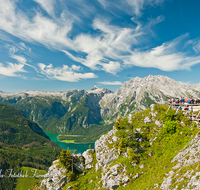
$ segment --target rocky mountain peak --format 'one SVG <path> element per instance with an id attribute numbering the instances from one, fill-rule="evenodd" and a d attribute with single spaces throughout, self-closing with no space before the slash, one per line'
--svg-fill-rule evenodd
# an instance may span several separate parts
<path id="1" fill-rule="evenodd" d="M 90 89 L 90 91 L 92 91 L 98 89 L 99 89 L 99 87 L 95 85 L 95 86 Z"/>
<path id="2" fill-rule="evenodd" d="M 189 96 L 198 97 L 200 89 L 198 84 L 196 85 L 186 85 L 176 81 L 168 77 L 160 75 L 150 75 L 143 78 L 137 77 L 133 78 L 129 81 L 126 82 L 112 94 L 105 94 L 101 101 L 102 108 L 102 114 L 108 114 L 110 118 L 110 116 L 115 115 L 119 113 L 119 115 L 123 113 L 126 114 L 134 110 L 137 111 L 145 109 L 151 105 L 149 104 L 158 103 L 164 103 L 170 97 L 178 97 L 182 96 L 186 97 Z"/>

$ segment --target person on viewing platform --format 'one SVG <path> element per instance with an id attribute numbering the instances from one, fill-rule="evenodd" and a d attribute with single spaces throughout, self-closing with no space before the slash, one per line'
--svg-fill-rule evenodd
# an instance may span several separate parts
<path id="1" fill-rule="evenodd" d="M 181 103 L 184 104 L 185 102 L 185 100 L 183 96 L 181 99 Z"/>
<path id="2" fill-rule="evenodd" d="M 190 97 L 190 104 L 194 104 L 194 102 L 193 98 Z"/>
<path id="3" fill-rule="evenodd" d="M 185 100 L 185 104 L 189 104 L 190 99 L 187 97 Z"/>
<path id="4" fill-rule="evenodd" d="M 200 97 L 197 99 L 198 103 L 199 105 L 200 103 Z"/>
<path id="5" fill-rule="evenodd" d="M 179 105 L 179 100 L 178 97 L 175 101 L 175 105 Z"/>

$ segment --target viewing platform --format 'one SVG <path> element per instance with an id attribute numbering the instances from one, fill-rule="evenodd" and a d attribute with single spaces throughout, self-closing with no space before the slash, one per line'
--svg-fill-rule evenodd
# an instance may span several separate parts
<path id="1" fill-rule="evenodd" d="M 172 103 L 166 102 L 167 106 L 168 105 L 173 109 L 178 109 L 183 111 L 187 111 L 188 110 L 193 112 L 198 111 L 200 111 L 200 104 L 195 104 L 181 103 L 176 104 L 178 103 Z"/>
<path id="2" fill-rule="evenodd" d="M 197 122 L 195 123 L 200 124 L 200 112 L 197 111 L 200 111 L 200 104 L 194 104 L 182 103 L 176 104 L 178 103 L 172 103 L 166 102 L 167 105 L 169 105 L 169 108 L 166 113 L 167 114 L 170 109 L 172 109 L 176 110 L 175 116 L 176 115 L 177 115 L 179 111 L 184 111 L 184 116 L 188 117 L 192 121 Z"/>

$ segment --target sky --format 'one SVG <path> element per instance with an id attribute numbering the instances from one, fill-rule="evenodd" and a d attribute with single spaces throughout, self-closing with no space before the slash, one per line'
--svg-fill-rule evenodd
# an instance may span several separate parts
<path id="1" fill-rule="evenodd" d="M 20 92 L 26 90 L 61 91 L 66 91 L 70 89 L 84 89 L 88 90 L 92 87 L 96 85 L 100 88 L 107 88 L 114 91 L 127 81 L 134 77 L 146 77 L 149 75 L 164 75 L 181 82 L 186 83 L 195 84 L 200 82 L 199 74 L 200 70 L 200 15 L 199 10 L 200 4 L 199 0 L 95 0 L 0 0 L 0 90 L 11 92 Z"/>

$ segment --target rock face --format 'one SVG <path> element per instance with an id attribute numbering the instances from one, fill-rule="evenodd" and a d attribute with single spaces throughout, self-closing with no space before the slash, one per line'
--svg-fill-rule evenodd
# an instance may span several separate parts
<path id="1" fill-rule="evenodd" d="M 103 169 L 102 178 L 102 183 L 104 188 L 107 189 L 117 189 L 120 185 L 120 181 L 124 187 L 125 186 L 126 186 L 130 180 L 130 178 L 125 174 L 126 170 L 121 164 L 117 164 L 115 165 L 110 168 L 108 167 Z"/>
<path id="2" fill-rule="evenodd" d="M 119 151 L 114 146 L 116 142 L 120 140 L 119 138 L 115 136 L 116 130 L 117 129 L 114 129 L 110 131 L 105 135 L 101 136 L 101 138 L 95 142 L 95 147 L 97 163 L 96 166 L 96 171 L 101 168 L 103 169 L 101 180 L 104 188 L 107 189 L 113 190 L 118 188 L 121 184 L 120 184 L 121 182 L 123 186 L 126 186 L 130 180 L 130 179 L 126 174 L 126 168 L 121 164 L 117 164 L 111 167 L 109 163 L 117 159 L 120 155 Z M 122 153 L 126 158 L 126 153 Z"/>
<path id="3" fill-rule="evenodd" d="M 194 189 L 199 190 L 200 188 L 200 177 L 199 166 L 195 167 L 195 171 L 194 169 L 190 169 L 185 172 L 180 172 L 182 168 L 188 167 L 190 166 L 194 166 L 194 164 L 200 162 L 200 133 L 198 133 L 193 140 L 190 141 L 188 145 L 181 150 L 173 159 L 171 162 L 173 163 L 177 163 L 168 174 L 165 174 L 169 177 L 163 179 L 164 180 L 160 188 L 164 190 L 172 189 L 171 188 L 172 182 L 173 180 L 173 184 L 183 181 L 187 185 L 182 186 L 182 189 Z"/>
<path id="4" fill-rule="evenodd" d="M 112 117 L 116 118 L 119 115 L 125 115 L 149 108 L 150 105 L 156 103 L 162 103 L 166 101 L 170 97 L 178 97 L 182 96 L 184 97 L 191 96 L 198 97 L 200 88 L 199 89 L 199 85 L 185 85 L 178 82 L 165 76 L 160 75 L 156 76 L 149 75 L 148 77 L 142 78 L 136 77 L 125 83 L 112 94 L 105 94 L 100 102 L 101 108 L 101 114 L 106 117 Z"/>
<path id="5" fill-rule="evenodd" d="M 67 182 L 68 184 L 69 182 L 69 180 L 68 180 L 66 175 L 63 175 L 67 173 L 67 170 L 65 168 L 61 167 L 57 167 L 58 161 L 59 160 L 55 160 L 53 163 L 53 165 L 49 168 L 48 173 L 44 176 L 47 177 L 43 179 L 41 183 L 41 188 L 47 188 L 49 190 L 61 190 Z"/>
<path id="6" fill-rule="evenodd" d="M 78 154 L 72 154 L 73 160 L 73 165 L 76 170 L 81 173 L 83 172 L 85 168 L 84 167 L 84 158 L 80 153 Z"/>
<path id="7" fill-rule="evenodd" d="M 81 173 L 85 170 L 84 169 L 88 170 L 94 168 L 94 159 L 97 159 L 96 170 L 102 168 L 102 175 L 101 180 L 104 188 L 109 190 L 115 189 L 120 186 L 121 182 L 125 187 L 131 179 L 126 175 L 126 168 L 121 164 L 117 164 L 111 167 L 110 167 L 109 163 L 118 158 L 120 154 L 114 146 L 117 141 L 119 141 L 119 138 L 115 136 L 116 129 L 110 131 L 105 135 L 101 136 L 101 138 L 95 142 L 95 149 L 89 149 L 82 153 L 84 154 L 72 154 L 73 158 L 73 165 L 75 169 Z M 62 167 L 57 167 L 58 163 L 57 159 L 49 169 L 46 175 L 47 178 L 43 179 L 41 183 L 41 188 L 46 188 L 50 190 L 61 190 L 65 184 L 70 182 L 66 176 L 67 170 Z M 93 156 L 96 151 L 96 158 Z"/>
<path id="8" fill-rule="evenodd" d="M 70 180 L 68 179 L 66 174 L 69 172 L 63 167 L 62 166 L 58 166 L 59 162 L 59 160 L 55 160 L 42 181 L 40 187 L 42 188 L 46 188 L 49 190 L 61 190 L 65 185 L 66 184 L 70 182 Z M 76 170 L 81 173 L 83 172 L 85 168 L 84 165 L 84 158 L 80 153 L 78 154 L 72 154 L 73 161 L 73 165 Z"/>
<path id="9" fill-rule="evenodd" d="M 177 169 L 184 166 L 189 165 L 196 163 L 200 161 L 200 133 L 198 133 L 195 138 L 191 141 L 190 141 L 189 145 L 184 148 L 184 149 L 180 151 L 178 155 L 173 158 L 172 163 L 174 162 L 178 162 L 178 164 L 177 165 L 173 167 L 173 169 Z"/>
<path id="10" fill-rule="evenodd" d="M 89 149 L 85 151 L 85 153 L 84 151 L 82 155 L 85 159 L 85 169 L 90 169 L 94 167 L 92 164 L 93 160 L 93 155 L 95 151 L 93 150 L 95 149 Z"/>
<path id="11" fill-rule="evenodd" d="M 110 163 L 112 161 L 118 158 L 119 156 L 118 150 L 115 147 L 111 148 L 110 149 L 109 144 L 111 145 L 113 143 L 117 142 L 119 140 L 115 135 L 116 130 L 114 129 L 110 131 L 105 135 L 102 135 L 99 140 L 98 139 L 95 143 L 96 159 L 97 159 L 96 170 L 97 170 L 101 167 L 103 167 Z"/>

